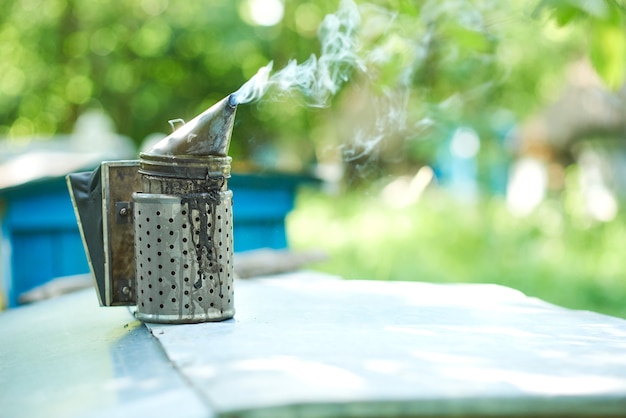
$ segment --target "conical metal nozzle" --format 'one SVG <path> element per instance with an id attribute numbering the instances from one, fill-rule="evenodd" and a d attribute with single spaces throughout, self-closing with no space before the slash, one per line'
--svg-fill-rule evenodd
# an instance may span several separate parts
<path id="1" fill-rule="evenodd" d="M 228 96 L 188 122 L 159 142 L 145 154 L 159 156 L 226 156 L 229 148 L 236 109 L 236 103 Z"/>

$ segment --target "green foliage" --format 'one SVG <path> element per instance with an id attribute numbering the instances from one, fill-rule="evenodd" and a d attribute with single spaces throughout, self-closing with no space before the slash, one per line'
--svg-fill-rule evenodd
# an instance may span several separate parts
<path id="1" fill-rule="evenodd" d="M 609 87 L 615 90 L 623 85 L 626 78 L 626 40 L 625 11 L 623 2 L 619 0 L 542 0 L 536 10 L 537 15 L 545 11 L 552 15 L 560 26 L 581 23 L 590 36 L 590 57 L 595 69 Z"/>
<path id="2" fill-rule="evenodd" d="M 329 261 L 311 267 L 350 279 L 397 280 L 451 283 L 461 282 L 501 284 L 515 288 L 525 293 L 569 308 L 594 310 L 604 313 L 626 317 L 623 300 L 626 295 L 626 266 L 619 248 L 626 246 L 626 220 L 623 213 L 611 223 L 591 223 L 585 218 L 564 209 L 565 201 L 549 200 L 528 217 L 522 218 L 511 215 L 502 200 L 494 198 L 470 205 L 456 201 L 451 197 L 435 190 L 428 193 L 414 205 L 400 209 L 387 206 L 373 187 L 366 196 L 362 193 L 331 198 L 311 191 L 300 194 L 296 209 L 288 218 L 290 244 L 298 248 L 322 248 L 330 255 Z"/>
<path id="3" fill-rule="evenodd" d="M 616 0 L 541 0 L 532 13 L 535 3 L 492 0 L 448 0 L 432 1 L 394 0 L 358 1 L 362 20 L 357 41 L 364 66 L 345 75 L 350 78 L 326 109 L 307 109 L 298 94 L 239 107 L 231 150 L 236 162 L 253 156 L 271 167 L 301 169 L 310 161 L 341 162 L 342 150 L 369 127 L 379 128 L 378 117 L 394 115 L 374 140 L 358 144 L 391 173 L 408 166 L 429 163 L 453 126 L 472 126 L 482 138 L 480 159 L 495 160 L 496 138 L 493 116 L 505 108 L 520 120 L 552 99 L 563 85 L 563 69 L 572 61 L 588 55 L 607 85 L 616 88 L 624 83 L 626 59 L 624 3 Z M 90 107 L 100 107 L 111 115 L 119 131 L 139 143 L 148 133 L 168 131 L 167 119 L 190 118 L 238 88 L 262 66 L 273 60 L 275 69 L 283 68 L 292 58 L 301 62 L 321 51 L 316 32 L 325 15 L 336 11 L 340 0 L 284 0 L 284 19 L 273 27 L 254 24 L 249 1 L 130 0 L 115 2 L 100 0 L 4 0 L 0 18 L 0 137 L 18 138 L 22 136 L 70 132 L 78 115 Z M 322 196 L 305 194 L 291 220 L 293 245 L 325 247 L 334 256 L 324 268 L 348 277 L 397 280 L 486 281 L 506 284 L 566 306 L 591 308 L 623 315 L 624 285 L 618 279 L 626 274 L 617 249 L 623 247 L 623 220 L 604 225 L 586 225 L 571 211 L 561 211 L 562 202 L 548 202 L 537 214 L 523 221 L 508 214 L 501 201 L 493 200 L 468 208 L 436 195 L 402 211 L 382 207 L 377 192 L 368 197 L 347 196 L 330 202 Z M 374 109 L 388 97 L 398 108 Z"/>
<path id="4" fill-rule="evenodd" d="M 405 141 L 442 139 L 436 135 L 425 136 L 423 120 L 441 124 L 474 126 L 485 142 L 493 139 L 485 117 L 502 108 L 509 109 L 521 119 L 550 99 L 562 84 L 562 69 L 573 59 L 588 52 L 604 78 L 615 87 L 623 81 L 626 38 L 622 34 L 621 4 L 607 1 L 544 0 L 532 19 L 530 5 L 490 0 L 448 0 L 424 2 L 405 0 L 359 1 L 361 17 L 357 48 L 364 65 L 345 75 L 348 80 L 326 109 L 314 110 L 304 107 L 297 93 L 279 100 L 239 107 L 231 153 L 236 161 L 265 154 L 269 167 L 302 169 L 315 160 L 338 161 L 345 146 L 357 137 L 356 129 L 375 137 L 378 133 L 366 132 L 369 125 L 381 125 L 376 119 L 392 112 L 372 107 L 383 98 L 403 105 L 399 119 L 384 126 L 385 134 L 376 147 L 363 147 L 376 154 L 381 165 L 395 165 L 399 158 L 408 164 L 427 159 L 418 151 L 428 147 L 405 145 Z M 190 118 L 238 88 L 262 66 L 273 60 L 275 69 L 283 68 L 292 58 L 301 62 L 321 51 L 316 32 L 325 15 L 337 11 L 340 0 L 284 0 L 284 18 L 275 26 L 261 26 L 252 21 L 251 0 L 213 0 L 209 3 L 180 0 L 130 0 L 114 4 L 101 0 L 6 0 L 0 18 L 0 136 L 16 137 L 70 132 L 78 115 L 90 107 L 100 107 L 111 115 L 119 131 L 140 143 L 149 133 L 169 131 L 167 119 Z M 562 28 L 550 23 L 546 15 L 555 15 Z M 594 29 L 590 45 L 586 41 L 585 29 Z"/>
<path id="5" fill-rule="evenodd" d="M 213 1 L 209 5 L 198 2 L 149 0 L 121 2 L 113 7 L 110 2 L 77 0 L 67 1 L 14 0 L 6 6 L 0 20 L 0 71 L 3 75 L 0 87 L 0 133 L 16 136 L 22 134 L 66 132 L 70 130 L 78 114 L 86 108 L 97 106 L 111 114 L 121 132 L 139 141 L 151 132 L 167 130 L 167 120 L 178 117 L 189 118 L 236 89 L 260 66 L 270 60 L 266 41 L 260 40 L 255 28 L 242 22 L 237 10 L 237 4 L 229 1 Z"/>

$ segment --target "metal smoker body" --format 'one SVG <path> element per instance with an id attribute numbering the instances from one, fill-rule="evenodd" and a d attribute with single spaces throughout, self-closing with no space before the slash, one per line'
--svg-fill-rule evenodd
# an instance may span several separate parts
<path id="1" fill-rule="evenodd" d="M 136 315 L 141 321 L 167 323 L 188 323 L 225 320 L 234 316 L 232 191 L 227 188 L 231 159 L 227 154 L 236 107 L 225 98 L 157 144 L 150 151 L 140 154 L 140 161 L 106 162 L 93 173 L 69 174 L 68 182 L 92 272 L 95 279 L 101 306 L 136 305 Z"/>

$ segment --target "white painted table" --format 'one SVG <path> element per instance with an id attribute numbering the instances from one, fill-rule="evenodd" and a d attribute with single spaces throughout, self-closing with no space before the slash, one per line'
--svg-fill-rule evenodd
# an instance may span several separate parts
<path id="1" fill-rule="evenodd" d="M 156 341 L 123 310 L 98 308 L 93 294 L 84 292 L 0 315 L 0 365 L 0 416 L 48 416 L 196 416 L 269 417 L 292 416 L 316 417 L 359 416 L 626 416 L 626 321 L 593 313 L 568 310 L 528 297 L 512 289 L 491 285 L 439 285 L 426 283 L 346 281 L 315 273 L 301 273 L 236 282 L 236 318 L 227 322 L 186 325 L 149 325 Z M 87 388 L 74 392 L 84 381 L 90 382 Z M 171 364 L 160 350 L 162 346 Z"/>

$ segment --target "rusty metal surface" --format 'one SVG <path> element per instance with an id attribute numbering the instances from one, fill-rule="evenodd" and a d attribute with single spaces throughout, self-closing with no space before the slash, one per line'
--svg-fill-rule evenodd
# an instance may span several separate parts
<path id="1" fill-rule="evenodd" d="M 103 228 L 105 256 L 105 265 L 107 306 L 134 305 L 136 301 L 135 282 L 134 233 L 130 203 L 134 192 L 141 190 L 141 177 L 138 171 L 139 161 L 120 161 L 102 163 L 103 209 Z"/>
<path id="2" fill-rule="evenodd" d="M 178 178 L 168 178 L 157 176 L 143 175 L 143 187 L 142 191 L 145 193 L 159 194 L 182 195 L 204 193 L 215 193 L 219 191 L 223 191 L 227 189 L 227 177 L 221 176 L 217 176 L 211 177 L 207 176 L 200 179 Z"/>

